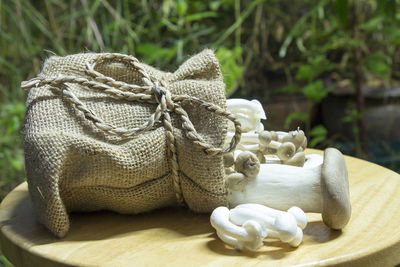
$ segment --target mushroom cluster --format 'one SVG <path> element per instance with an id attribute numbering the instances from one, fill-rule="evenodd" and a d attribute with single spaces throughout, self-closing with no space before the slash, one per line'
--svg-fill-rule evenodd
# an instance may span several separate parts
<path id="1" fill-rule="evenodd" d="M 297 207 L 292 207 L 286 212 L 273 209 L 257 204 L 242 204 L 230 210 L 225 207 L 219 207 L 213 211 L 210 220 L 212 225 L 216 230 L 218 237 L 223 241 L 239 250 L 247 250 L 254 251 L 260 248 L 263 244 L 264 239 L 269 238 L 277 238 L 284 242 L 294 247 L 298 247 L 302 241 L 303 235 L 302 229 L 306 228 L 307 222 L 307 218 L 304 212 Z"/>
<path id="2" fill-rule="evenodd" d="M 266 115 L 260 102 L 256 100 L 234 99 L 227 99 L 227 109 L 235 114 L 241 123 L 243 132 L 241 138 L 241 140 L 237 147 L 237 151 L 249 151 L 254 153 L 258 158 L 261 163 L 277 163 L 296 166 L 303 166 L 305 161 L 305 155 L 304 151 L 307 145 L 307 139 L 303 131 L 299 129 L 290 132 L 274 131 L 264 131 L 264 127 L 260 120 L 266 120 Z M 230 124 L 228 128 L 227 140 L 231 140 L 234 134 L 233 125 Z M 230 173 L 231 169 L 227 169 L 228 173 Z"/>
<path id="3" fill-rule="evenodd" d="M 228 201 L 232 211 L 225 207 L 219 207 L 211 214 L 211 224 L 217 231 L 218 236 L 226 243 L 231 245 L 238 249 L 256 250 L 260 247 L 266 237 L 275 237 L 295 247 L 301 243 L 304 226 L 308 223 L 304 212 L 311 212 L 322 213 L 323 222 L 332 229 L 340 230 L 348 223 L 351 213 L 347 168 L 342 153 L 336 149 L 330 147 L 324 151 L 324 156 L 317 154 L 304 154 L 307 143 L 307 139 L 300 129 L 288 133 L 284 132 L 265 131 L 261 125 L 261 120 L 266 118 L 261 105 L 258 101 L 251 101 L 236 99 L 232 102 L 228 101 L 228 109 L 237 114 L 246 126 L 242 138 L 235 151 L 224 156 L 224 161 L 226 176 L 226 184 L 228 191 Z M 234 134 L 228 131 L 228 137 Z"/>

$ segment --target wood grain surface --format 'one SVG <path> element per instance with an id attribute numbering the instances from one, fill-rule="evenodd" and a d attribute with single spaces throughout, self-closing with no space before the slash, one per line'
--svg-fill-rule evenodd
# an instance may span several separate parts
<path id="1" fill-rule="evenodd" d="M 329 266 L 333 265 L 348 266 L 394 266 L 400 263 L 400 175 L 380 166 L 354 158 L 346 157 L 346 162 L 348 167 L 352 208 L 352 217 L 348 225 L 341 231 L 334 231 L 323 225 L 320 214 L 308 214 L 309 223 L 304 232 L 303 243 L 297 248 L 292 248 L 286 244 L 273 240 L 267 240 L 262 248 L 256 252 L 241 252 L 225 245 L 217 237 L 209 222 L 209 215 L 193 213 L 185 209 L 173 208 L 159 210 L 139 215 L 123 215 L 107 212 L 72 214 L 72 225 L 70 231 L 64 239 L 56 239 L 41 225 L 35 219 L 28 193 L 26 183 L 19 185 L 2 202 L 0 208 L 0 234 L 1 248 L 5 256 L 16 266 L 255 266 L 289 266 L 293 265 L 310 266 Z"/>

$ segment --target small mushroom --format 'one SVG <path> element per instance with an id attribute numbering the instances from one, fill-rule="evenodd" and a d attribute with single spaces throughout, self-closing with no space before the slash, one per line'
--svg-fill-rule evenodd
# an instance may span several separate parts
<path id="1" fill-rule="evenodd" d="M 308 143 L 307 138 L 304 138 L 304 140 L 301 146 L 301 147 L 303 150 L 304 151 L 307 147 Z"/>
<path id="2" fill-rule="evenodd" d="M 277 151 L 276 155 L 282 160 L 288 160 L 293 157 L 296 151 L 294 146 L 293 143 L 289 142 L 284 142 L 286 143 L 283 143 L 279 146 L 276 147 L 271 144 L 268 146 L 274 149 L 277 149 Z M 275 140 L 270 142 L 274 142 L 275 144 Z"/>
<path id="3" fill-rule="evenodd" d="M 301 130 L 295 130 L 297 131 L 292 131 L 282 137 L 279 141 L 283 142 L 282 143 L 286 142 L 290 142 L 294 144 L 296 148 L 296 150 L 299 149 L 304 142 L 304 139 L 306 139 L 304 132 Z"/>
<path id="4" fill-rule="evenodd" d="M 254 220 L 259 223 L 265 233 L 262 235 L 266 236 L 277 237 L 283 242 L 288 243 L 293 246 L 296 247 L 301 243 L 303 235 L 301 229 L 297 225 L 295 218 L 290 214 L 285 212 L 279 213 L 274 217 L 266 215 L 262 213 L 255 210 L 241 207 L 237 207 L 230 210 L 230 218 L 231 222 L 237 225 L 241 225 L 249 220 Z"/>
<path id="5" fill-rule="evenodd" d="M 248 151 L 255 152 L 260 150 L 260 146 L 257 144 L 244 144 L 240 143 L 237 145 L 237 149 L 244 151 Z"/>
<path id="6" fill-rule="evenodd" d="M 256 155 L 253 153 L 249 151 L 245 151 L 241 153 L 240 153 L 235 160 L 234 167 L 237 172 L 242 173 L 247 177 L 250 178 L 254 178 L 258 175 L 260 168 L 260 163 Z"/>
<path id="7" fill-rule="evenodd" d="M 271 137 L 273 141 L 278 141 L 278 136 L 277 132 L 274 131 L 270 131 Z"/>
<path id="8" fill-rule="evenodd" d="M 233 153 L 227 153 L 223 155 L 223 159 L 224 167 L 229 167 L 233 166 L 234 162 L 234 157 Z"/>
<path id="9" fill-rule="evenodd" d="M 225 167 L 225 174 L 228 175 L 234 173 L 235 173 L 235 171 L 233 167 Z"/>
<path id="10" fill-rule="evenodd" d="M 253 210 L 265 215 L 273 217 L 275 217 L 282 213 L 286 213 L 286 212 L 268 207 L 260 204 L 250 203 L 246 203 L 248 204 L 241 204 L 235 207 L 236 208 L 244 208 Z M 299 207 L 293 206 L 287 210 L 287 213 L 291 214 L 295 219 L 297 223 L 297 226 L 301 228 L 299 229 L 304 229 L 306 226 L 308 221 L 306 215 L 303 210 L 302 211 Z"/>
<path id="11" fill-rule="evenodd" d="M 301 151 L 299 152 L 298 152 L 291 158 L 289 160 L 283 161 L 283 164 L 295 166 L 302 167 L 304 165 L 305 161 L 305 153 Z"/>
<path id="12" fill-rule="evenodd" d="M 230 212 L 228 208 L 224 207 L 217 207 L 212 213 L 210 219 L 211 224 L 216 230 L 219 237 L 229 244 L 233 245 L 236 248 L 241 250 L 246 249 L 253 251 L 259 249 L 263 244 L 263 240 L 265 237 L 265 232 L 260 225 L 256 221 L 252 220 L 247 221 L 241 226 L 236 225 L 230 222 L 229 218 L 230 216 Z"/>
<path id="13" fill-rule="evenodd" d="M 225 178 L 225 183 L 228 189 L 238 191 L 244 190 L 245 187 L 247 183 L 247 179 L 245 175 L 242 173 L 236 172 L 234 172 L 230 174 Z"/>
<path id="14" fill-rule="evenodd" d="M 240 204 L 249 203 L 258 203 L 276 209 L 285 210 L 293 206 L 297 206 L 306 212 L 315 212 L 322 213 L 322 217 L 325 224 L 331 228 L 336 229 L 341 229 L 348 223 L 351 213 L 351 207 L 349 194 L 347 170 L 344 158 L 339 150 L 332 148 L 327 148 L 324 153 L 324 157 L 317 154 L 306 155 L 306 161 L 303 167 L 277 164 L 260 164 L 260 171 L 256 178 L 248 181 L 243 191 L 231 191 L 228 197 L 229 205 L 234 207 Z"/>
<path id="15" fill-rule="evenodd" d="M 258 133 L 254 132 L 256 131 L 252 131 L 250 132 L 246 132 L 242 133 L 240 141 L 240 143 L 245 144 L 258 144 L 259 140 L 258 139 Z M 227 135 L 227 137 L 230 141 L 234 134 L 233 132 L 232 132 L 228 132 Z"/>
<path id="16" fill-rule="evenodd" d="M 290 142 L 281 143 L 276 141 L 273 141 L 272 138 L 271 134 L 267 131 L 262 131 L 259 135 L 260 149 L 264 149 L 262 147 L 268 148 L 272 148 L 277 150 L 277 156 L 282 160 L 288 160 L 293 157 L 296 151 L 296 148 L 294 144 Z"/>

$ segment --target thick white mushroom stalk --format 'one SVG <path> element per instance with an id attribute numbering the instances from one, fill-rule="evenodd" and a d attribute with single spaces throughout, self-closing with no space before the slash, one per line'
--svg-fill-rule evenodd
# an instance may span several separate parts
<path id="1" fill-rule="evenodd" d="M 307 218 L 304 212 L 321 212 L 325 224 L 333 229 L 342 229 L 349 221 L 351 209 L 348 186 L 347 171 L 343 156 L 338 150 L 332 148 L 326 149 L 324 157 L 317 154 L 305 155 L 304 151 L 307 145 L 307 140 L 303 132 L 299 129 L 289 132 L 281 132 L 265 131 L 260 119 L 267 119 L 262 106 L 257 100 L 232 99 L 227 101 L 227 106 L 230 111 L 236 114 L 242 123 L 243 131 L 242 138 L 235 152 L 224 155 L 224 162 L 226 173 L 226 184 L 228 192 L 228 200 L 231 211 L 226 207 L 220 207 L 214 210 L 210 218 L 212 226 L 216 229 L 218 237 L 224 242 L 240 250 L 244 249 L 253 251 L 262 247 L 264 238 L 277 238 L 281 241 L 295 247 L 301 244 L 303 236 L 302 230 L 307 226 Z M 228 139 L 234 134 L 232 129 L 228 128 Z"/>

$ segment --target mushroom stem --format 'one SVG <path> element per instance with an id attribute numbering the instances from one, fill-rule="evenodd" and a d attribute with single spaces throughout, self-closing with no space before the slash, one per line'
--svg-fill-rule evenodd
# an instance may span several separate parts
<path id="1" fill-rule="evenodd" d="M 280 214 L 286 213 L 286 212 L 268 207 L 260 204 L 249 203 L 247 204 L 241 204 L 235 207 L 235 209 L 239 208 L 243 208 L 253 210 L 262 214 L 273 217 L 277 217 Z M 303 210 L 302 210 L 298 207 L 295 206 L 288 209 L 287 213 L 291 214 L 295 219 L 297 223 L 298 226 L 302 229 L 306 228 L 307 223 L 307 219 L 306 215 Z"/>
<path id="2" fill-rule="evenodd" d="M 241 227 L 234 224 L 230 222 L 229 217 L 230 212 L 228 208 L 224 207 L 217 207 L 212 213 L 210 219 L 211 224 L 217 231 L 218 236 L 222 237 L 227 243 L 235 246 L 236 248 L 241 249 L 245 248 L 253 251 L 257 249 L 263 245 L 263 240 L 265 237 L 265 232 L 257 222 L 253 220 L 247 220 Z"/>
<path id="3" fill-rule="evenodd" d="M 246 133 L 242 133 L 240 142 L 243 144 L 258 144 L 259 142 L 258 137 L 258 133 L 254 132 L 244 132 Z M 234 135 L 234 132 L 228 132 L 227 134 L 227 138 L 230 140 Z"/>
<path id="4" fill-rule="evenodd" d="M 302 239 L 302 234 L 297 233 L 302 230 L 298 227 L 295 218 L 290 214 L 285 212 L 277 213 L 276 217 L 272 217 L 256 211 L 255 210 L 241 207 L 237 207 L 230 211 L 230 220 L 235 224 L 240 225 L 244 224 L 247 220 L 253 220 L 260 224 L 264 232 L 264 236 L 267 236 L 268 231 L 272 237 L 278 237 L 282 242 L 289 243 L 295 240 L 294 244 L 299 244 L 297 237 L 301 235 Z"/>
<path id="5" fill-rule="evenodd" d="M 286 210 L 296 205 L 306 212 L 322 212 L 321 181 L 321 171 L 323 160 L 322 156 L 315 154 L 313 155 L 306 155 L 308 159 L 303 167 L 299 167 L 287 165 L 275 164 L 260 164 L 260 171 L 257 177 L 247 183 L 245 190 L 239 191 L 231 191 L 228 197 L 228 201 L 232 207 L 245 203 L 258 203 L 275 209 Z"/>
<path id="6" fill-rule="evenodd" d="M 322 219 L 327 226 L 333 229 L 342 229 L 349 221 L 351 214 L 351 207 L 349 190 L 348 175 L 344 158 L 340 151 L 334 148 L 329 148 L 324 151 L 324 157 L 317 154 L 313 154 L 307 155 L 307 159 L 303 167 L 277 164 L 260 164 L 260 171 L 256 178 L 248 181 L 243 190 L 239 191 L 231 190 L 228 195 L 229 204 L 233 207 L 245 203 L 258 203 L 276 209 L 285 210 L 293 206 L 297 206 L 306 212 L 313 212 L 322 213 Z"/>

